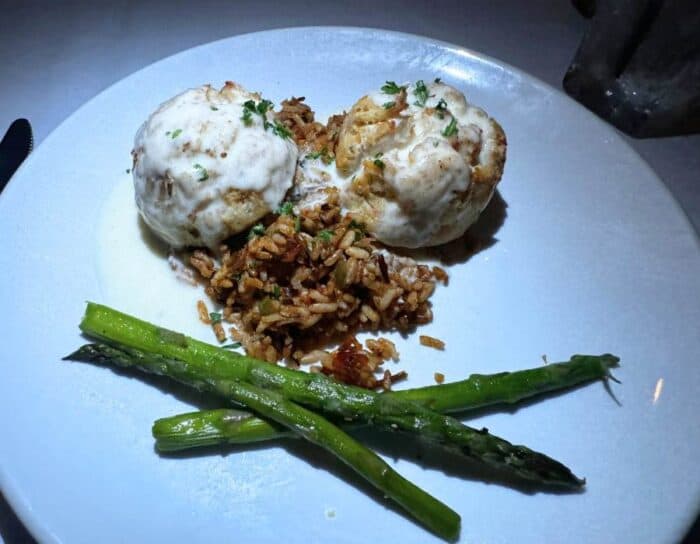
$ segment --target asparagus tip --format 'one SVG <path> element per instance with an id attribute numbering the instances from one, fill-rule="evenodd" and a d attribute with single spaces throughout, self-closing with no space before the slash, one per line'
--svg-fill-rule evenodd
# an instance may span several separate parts
<path id="1" fill-rule="evenodd" d="M 85 344 L 66 356 L 62 357 L 62 361 L 77 361 L 84 362 L 91 361 L 96 355 L 93 349 L 93 344 Z"/>

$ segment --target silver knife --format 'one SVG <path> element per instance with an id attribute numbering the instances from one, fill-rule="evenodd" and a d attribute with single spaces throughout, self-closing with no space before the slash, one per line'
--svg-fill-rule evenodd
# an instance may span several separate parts
<path id="1" fill-rule="evenodd" d="M 2 191 L 9 180 L 17 169 L 30 153 L 33 147 L 33 137 L 31 125 L 27 119 L 17 119 L 11 124 L 0 143 L 0 192 Z"/>

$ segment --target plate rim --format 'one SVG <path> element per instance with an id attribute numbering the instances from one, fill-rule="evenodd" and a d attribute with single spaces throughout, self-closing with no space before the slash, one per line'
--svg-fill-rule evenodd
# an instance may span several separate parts
<path id="1" fill-rule="evenodd" d="M 661 190 L 665 192 L 695 243 L 696 248 L 700 253 L 700 229 L 696 229 L 682 205 L 662 178 L 637 151 L 624 139 L 623 134 L 563 91 L 528 72 L 498 58 L 461 45 L 424 35 L 387 29 L 381 27 L 337 25 L 303 25 L 272 28 L 232 35 L 185 48 L 155 60 L 115 81 L 100 91 L 71 112 L 55 126 L 18 168 L 0 194 L 0 203 L 9 198 L 7 195 L 19 189 L 19 180 L 24 170 L 36 160 L 35 156 L 51 144 L 67 123 L 116 87 L 161 63 L 203 48 L 241 38 L 262 37 L 273 34 L 341 31 L 360 34 L 381 32 L 408 41 L 416 41 L 437 46 L 453 53 L 463 55 L 511 73 L 545 91 L 564 97 L 567 103 L 580 111 L 605 131 L 613 140 L 614 145 L 622 146 L 635 157 Z M 0 464 L 0 490 L 9 506 L 30 534 L 39 541 L 62 542 L 46 524 L 34 514 L 31 503 L 4 467 Z M 691 508 L 689 504 L 689 521 L 684 530 L 684 534 L 689 530 L 700 510 L 700 504 L 695 507 L 695 515 L 690 514 Z"/>

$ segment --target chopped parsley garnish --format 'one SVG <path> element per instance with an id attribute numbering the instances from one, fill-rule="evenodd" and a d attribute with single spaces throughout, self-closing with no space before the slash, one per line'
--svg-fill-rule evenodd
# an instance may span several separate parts
<path id="1" fill-rule="evenodd" d="M 265 227 L 260 223 L 259 223 L 254 226 L 253 226 L 249 232 L 248 237 L 248 241 L 256 236 L 262 236 L 265 232 Z"/>
<path id="2" fill-rule="evenodd" d="M 301 219 L 298 215 L 295 219 L 294 226 L 295 232 L 300 232 L 301 230 Z"/>
<path id="3" fill-rule="evenodd" d="M 294 215 L 292 202 L 286 201 L 277 208 L 276 213 L 279 215 Z"/>
<path id="4" fill-rule="evenodd" d="M 221 322 L 222 320 L 222 314 L 218 312 L 210 312 L 209 314 L 209 318 L 212 324 L 216 324 Z"/>
<path id="5" fill-rule="evenodd" d="M 385 85 L 381 86 L 381 91 L 387 94 L 397 94 L 406 88 L 405 86 L 401 86 L 397 85 L 394 81 L 386 81 Z"/>
<path id="6" fill-rule="evenodd" d="M 131 169 L 126 169 L 126 174 L 130 174 L 131 173 Z"/>
<path id="7" fill-rule="evenodd" d="M 417 99 L 415 105 L 420 107 L 424 107 L 429 96 L 428 90 L 423 80 L 418 80 L 415 85 L 414 94 Z"/>
<path id="8" fill-rule="evenodd" d="M 182 133 L 182 129 L 177 129 L 170 133 L 171 140 L 176 138 Z M 167 132 L 166 135 L 168 134 Z"/>
<path id="9" fill-rule="evenodd" d="M 249 100 L 243 103 L 243 111 L 242 120 L 246 126 L 250 126 L 252 123 L 252 115 L 255 114 L 261 115 L 265 121 L 265 114 L 271 104 L 268 100 L 263 100 L 257 104 L 253 100 Z"/>
<path id="10" fill-rule="evenodd" d="M 256 109 L 257 113 L 261 115 L 262 117 L 268 111 L 272 108 L 272 102 L 268 100 L 264 99 L 259 102 L 258 103 L 255 109 Z"/>
<path id="11" fill-rule="evenodd" d="M 380 157 L 384 154 L 380 152 L 376 154 L 374 159 L 373 162 L 376 166 L 383 170 L 385 166 L 384 162 L 383 162 Z"/>
<path id="12" fill-rule="evenodd" d="M 281 294 L 281 290 L 279 286 L 280 285 L 275 284 L 273 288 L 272 295 L 275 299 L 279 299 Z"/>
<path id="13" fill-rule="evenodd" d="M 388 101 L 390 102 L 386 102 L 383 104 L 383 108 L 388 110 L 389 109 L 393 108 L 396 104 L 396 102 L 394 101 Z"/>
<path id="14" fill-rule="evenodd" d="M 256 104 L 253 100 L 249 100 L 243 103 L 243 113 L 241 118 L 246 126 L 251 126 L 253 119 L 253 114 L 257 114 L 262 118 L 264 130 L 271 129 L 274 134 L 284 139 L 290 138 L 293 134 L 285 125 L 276 120 L 272 123 L 267 120 L 266 115 L 268 111 L 272 110 L 273 103 L 269 100 L 263 99 Z"/>
<path id="15" fill-rule="evenodd" d="M 224 349 L 236 349 L 241 347 L 241 343 L 239 342 L 236 342 L 232 343 L 219 346 Z"/>
<path id="16" fill-rule="evenodd" d="M 359 222 L 354 219 L 351 219 L 349 226 L 350 228 L 360 230 L 364 232 L 366 228 L 364 224 Z"/>
<path id="17" fill-rule="evenodd" d="M 193 165 L 194 169 L 197 170 L 199 176 L 198 179 L 199 182 L 206 181 L 209 177 L 208 170 L 201 165 L 197 163 Z"/>
<path id="18" fill-rule="evenodd" d="M 447 104 L 445 100 L 441 98 L 435 107 L 435 109 L 438 113 L 438 117 L 441 119 L 444 119 L 444 114 L 447 110 Z"/>
<path id="19" fill-rule="evenodd" d="M 318 238 L 325 243 L 327 243 L 331 241 L 333 234 L 330 230 L 325 229 L 320 231 L 317 235 Z"/>
<path id="20" fill-rule="evenodd" d="M 256 113 L 256 109 L 255 102 L 251 100 L 249 100 L 243 103 L 243 114 L 241 118 L 246 126 L 250 126 L 252 123 L 252 113 Z"/>
<path id="21" fill-rule="evenodd" d="M 442 80 L 440 79 L 442 78 L 438 77 L 434 79 L 434 83 L 439 84 L 440 84 Z"/>
<path id="22" fill-rule="evenodd" d="M 350 229 L 354 230 L 355 234 L 355 241 L 360 240 L 366 233 L 366 228 L 364 224 L 356 221 L 355 219 L 352 219 L 349 224 Z"/>
<path id="23" fill-rule="evenodd" d="M 210 108 L 213 111 L 218 111 L 218 108 L 215 106 L 211 105 Z"/>
<path id="24" fill-rule="evenodd" d="M 456 134 L 457 134 L 458 130 L 457 123 L 455 118 L 452 118 L 452 119 L 448 125 L 443 129 L 442 134 L 442 135 L 446 137 L 450 137 Z"/>
<path id="25" fill-rule="evenodd" d="M 310 159 L 314 160 L 320 158 L 324 164 L 328 165 L 333 162 L 334 158 L 328 151 L 328 150 L 325 146 L 321 151 L 317 151 L 309 153 L 305 156 L 305 159 Z"/>
<path id="26" fill-rule="evenodd" d="M 270 123 L 266 124 L 265 128 L 271 127 L 274 134 L 284 139 L 290 138 L 292 136 L 292 132 L 283 124 L 275 119 L 274 124 L 270 125 Z"/>

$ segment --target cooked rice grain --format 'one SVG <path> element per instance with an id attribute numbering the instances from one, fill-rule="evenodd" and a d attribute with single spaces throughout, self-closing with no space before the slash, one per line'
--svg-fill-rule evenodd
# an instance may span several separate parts
<path id="1" fill-rule="evenodd" d="M 433 337 L 425 335 L 421 335 L 419 338 L 421 344 L 425 346 L 440 350 L 444 350 L 445 344 L 443 341 Z"/>

